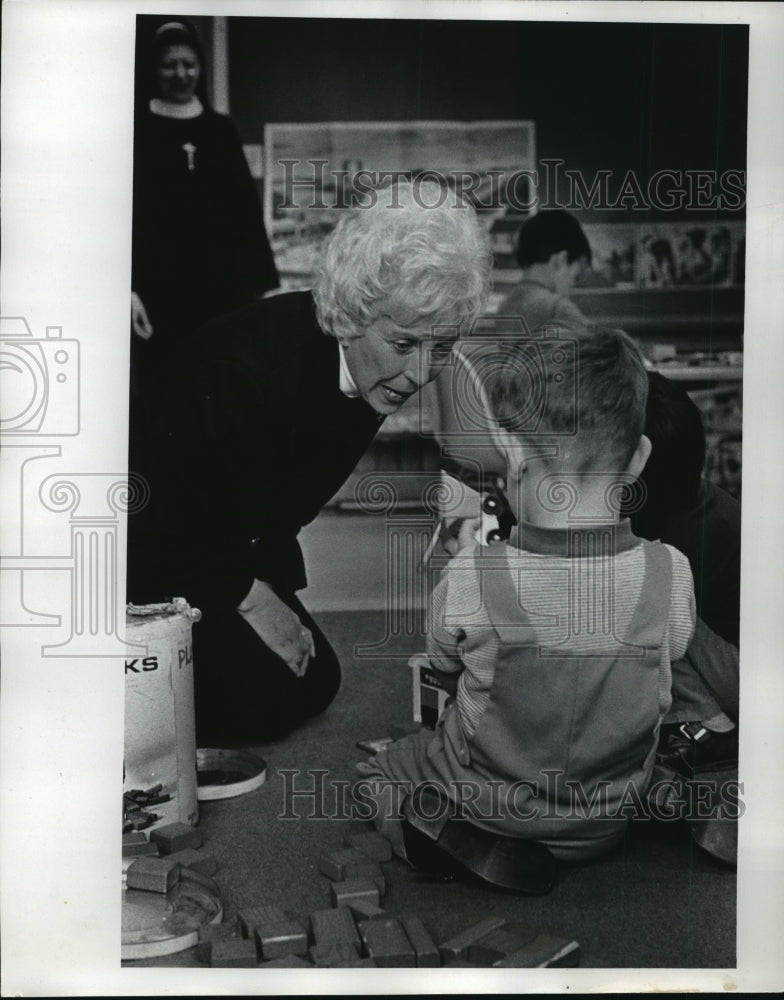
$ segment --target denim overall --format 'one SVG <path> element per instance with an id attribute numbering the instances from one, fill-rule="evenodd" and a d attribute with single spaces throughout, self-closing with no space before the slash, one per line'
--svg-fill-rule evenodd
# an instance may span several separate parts
<path id="1" fill-rule="evenodd" d="M 605 853 L 622 837 L 629 817 L 640 808 L 653 770 L 659 727 L 671 704 L 670 666 L 661 666 L 661 647 L 669 615 L 672 580 L 671 555 L 660 542 L 643 542 L 647 569 L 628 633 L 619 639 L 609 627 L 600 653 L 580 654 L 539 645 L 528 614 L 520 606 L 508 564 L 490 569 L 478 555 L 484 604 L 501 644 L 488 702 L 473 734 L 465 735 L 456 701 L 448 703 L 433 733 L 424 731 L 389 748 L 382 766 L 391 778 L 440 784 L 452 801 L 464 803 L 464 815 L 477 825 L 495 833 L 541 841 L 560 860 L 580 860 Z M 579 636 L 570 641 L 579 649 Z"/>

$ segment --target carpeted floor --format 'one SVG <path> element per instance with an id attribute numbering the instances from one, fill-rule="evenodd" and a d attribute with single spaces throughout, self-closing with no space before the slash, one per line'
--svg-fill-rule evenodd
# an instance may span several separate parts
<path id="1" fill-rule="evenodd" d="M 351 801 L 342 784 L 355 778 L 354 763 L 364 755 L 354 746 L 358 739 L 388 735 L 393 728 L 411 725 L 411 680 L 406 655 L 422 646 L 417 636 L 400 639 L 380 658 L 356 658 L 354 647 L 378 641 L 386 625 L 382 613 L 324 613 L 318 618 L 344 664 L 344 684 L 330 710 L 279 743 L 254 748 L 267 762 L 267 780 L 260 789 L 238 798 L 200 804 L 200 827 L 206 838 L 205 847 L 220 864 L 215 879 L 221 889 L 227 919 L 244 905 L 277 904 L 300 918 L 330 905 L 330 881 L 319 873 L 319 855 L 342 846 L 346 832 L 372 828 L 351 818 L 338 818 Z M 586 866 L 562 868 L 557 886 L 545 897 L 525 897 L 498 892 L 489 887 L 424 875 L 396 858 L 384 865 L 388 887 L 382 906 L 393 915 L 419 914 L 437 941 L 443 941 L 489 914 L 537 926 L 580 942 L 582 967 L 732 968 L 735 964 L 736 875 L 693 845 L 683 825 L 637 823 L 615 855 Z M 194 948 L 169 957 L 123 963 L 127 966 L 198 966 Z M 314 815 L 313 796 L 302 796 L 286 804 L 285 787 L 308 791 L 318 779 L 324 782 L 323 816 Z M 318 778 L 309 771 L 327 772 Z M 297 818 L 281 818 L 287 811 Z"/>

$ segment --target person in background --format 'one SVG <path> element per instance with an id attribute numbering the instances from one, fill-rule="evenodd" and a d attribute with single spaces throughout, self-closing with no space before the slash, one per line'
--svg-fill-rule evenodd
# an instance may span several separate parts
<path id="1" fill-rule="evenodd" d="M 649 240 L 645 246 L 642 263 L 643 283 L 644 287 L 660 288 L 672 286 L 675 282 L 674 261 L 670 241 L 665 238 Z"/>
<path id="2" fill-rule="evenodd" d="M 684 389 L 658 372 L 648 371 L 649 389 L 644 430 L 652 444 L 652 453 L 640 477 L 644 488 L 643 503 L 628 511 L 635 535 L 672 545 L 687 557 L 693 574 L 697 615 L 695 637 L 684 659 L 672 667 L 685 693 L 700 676 L 693 698 L 683 697 L 684 708 L 675 721 L 662 728 L 660 761 L 686 770 L 699 766 L 729 767 L 738 762 L 739 646 L 741 504 L 703 476 L 707 443 L 700 411 Z M 702 701 L 699 691 L 707 684 L 722 711 L 708 716 L 699 713 Z M 690 700 L 692 711 L 684 706 Z"/>
<path id="3" fill-rule="evenodd" d="M 521 280 L 502 302 L 498 310 L 499 316 L 521 317 L 530 331 L 545 325 L 565 327 L 586 325 L 587 319 L 569 297 L 578 278 L 591 263 L 592 252 L 587 238 L 577 218 L 563 209 L 541 211 L 530 217 L 522 224 L 518 237 L 516 256 L 522 272 Z"/>
<path id="4" fill-rule="evenodd" d="M 131 325 L 132 329 L 132 374 L 137 382 L 164 352 L 180 348 L 197 327 L 278 287 L 279 279 L 264 226 L 261 205 L 236 128 L 230 118 L 216 112 L 207 104 L 202 46 L 194 30 L 184 21 L 170 21 L 160 24 L 149 40 L 142 36 L 138 48 L 134 146 Z"/>
<path id="5" fill-rule="evenodd" d="M 253 745 L 279 737 L 328 706 L 340 687 L 340 666 L 332 647 L 297 596 L 307 583 L 298 534 L 345 483 L 386 417 L 422 388 L 446 364 L 457 337 L 470 328 L 486 302 L 491 262 L 488 235 L 471 207 L 441 196 L 441 188 L 432 181 L 379 190 L 375 206 L 345 213 L 329 238 L 315 289 L 267 297 L 209 324 L 189 339 L 190 350 L 155 373 L 131 430 L 130 469 L 150 483 L 149 504 L 128 518 L 128 600 L 144 604 L 182 596 L 203 613 L 193 633 L 197 737 L 201 746 Z"/>
<path id="6" fill-rule="evenodd" d="M 645 488 L 645 504 L 630 513 L 633 530 L 641 537 L 661 540 L 676 547 L 688 558 L 694 578 L 697 614 L 714 632 L 735 646 L 739 645 L 741 505 L 737 500 L 703 476 L 706 456 L 706 440 L 701 412 L 684 389 L 658 372 L 650 371 L 645 431 L 652 443 L 652 454 L 640 478 Z"/>

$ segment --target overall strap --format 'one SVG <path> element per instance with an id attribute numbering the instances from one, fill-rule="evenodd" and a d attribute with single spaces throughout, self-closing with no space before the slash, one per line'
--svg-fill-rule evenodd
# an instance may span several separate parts
<path id="1" fill-rule="evenodd" d="M 669 618 L 672 590 L 672 557 L 664 544 L 658 541 L 653 542 L 643 541 L 646 563 L 645 578 L 638 602 L 632 618 L 631 631 L 639 644 L 648 647 L 657 647 L 661 645 L 663 635 Z"/>
<path id="2" fill-rule="evenodd" d="M 520 646 L 537 646 L 538 642 L 535 631 L 526 612 L 520 605 L 520 600 L 515 588 L 510 567 L 506 557 L 508 549 L 504 546 L 502 558 L 495 557 L 484 566 L 482 558 L 476 559 L 476 563 L 483 603 L 492 610 L 491 621 L 502 643 Z"/>

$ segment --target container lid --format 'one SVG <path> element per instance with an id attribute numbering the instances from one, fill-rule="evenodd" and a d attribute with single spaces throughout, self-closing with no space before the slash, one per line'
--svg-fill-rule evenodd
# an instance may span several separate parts
<path id="1" fill-rule="evenodd" d="M 123 887 L 121 956 L 123 960 L 147 959 L 174 954 L 198 944 L 199 929 L 208 925 L 220 923 L 223 917 L 223 908 L 218 887 L 212 880 L 190 869 L 181 867 L 178 883 L 166 894 Z"/>
<path id="2" fill-rule="evenodd" d="M 245 794 L 261 786 L 266 779 L 266 763 L 261 757 L 248 751 L 239 749 L 224 749 L 198 748 L 197 753 L 197 797 L 199 801 L 205 801 L 230 798 Z"/>

